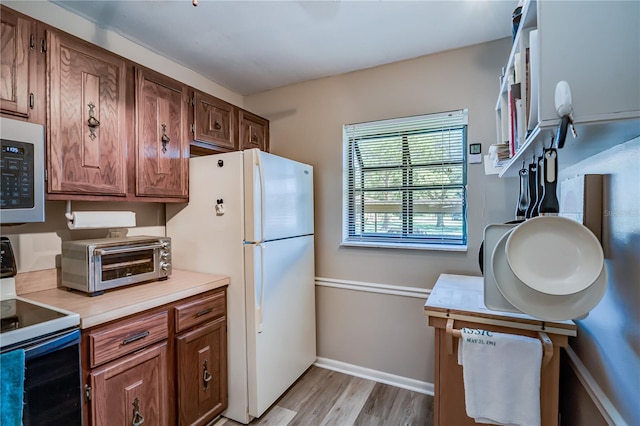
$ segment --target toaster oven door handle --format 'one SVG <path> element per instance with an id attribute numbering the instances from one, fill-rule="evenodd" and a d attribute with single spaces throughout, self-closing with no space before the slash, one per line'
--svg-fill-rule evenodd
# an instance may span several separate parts
<path id="1" fill-rule="evenodd" d="M 142 250 L 154 249 L 158 248 L 162 248 L 162 243 L 155 243 L 153 244 L 145 245 L 129 246 L 110 248 L 98 248 L 93 251 L 97 255 L 104 255 L 125 253 L 134 252 Z"/>

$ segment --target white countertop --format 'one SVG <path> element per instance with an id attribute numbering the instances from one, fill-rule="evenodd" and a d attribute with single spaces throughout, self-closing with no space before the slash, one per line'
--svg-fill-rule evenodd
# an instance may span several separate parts
<path id="1" fill-rule="evenodd" d="M 535 330 L 547 331 L 551 330 L 556 333 L 575 336 L 577 327 L 573 321 L 544 321 L 525 314 L 490 310 L 484 305 L 484 282 L 482 277 L 447 274 L 441 274 L 433 288 L 424 306 L 425 314 L 430 316 L 472 321 Z"/>
<path id="2" fill-rule="evenodd" d="M 228 285 L 230 281 L 228 276 L 201 273 L 174 269 L 171 276 L 166 281 L 156 281 L 110 290 L 101 295 L 92 297 L 82 293 L 61 288 L 48 289 L 25 294 L 21 297 L 28 301 L 33 301 L 80 314 L 80 327 L 84 329 L 147 310 Z"/>

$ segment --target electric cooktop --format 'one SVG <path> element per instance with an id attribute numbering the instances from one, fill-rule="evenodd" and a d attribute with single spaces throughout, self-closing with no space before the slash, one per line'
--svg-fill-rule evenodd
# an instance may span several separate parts
<path id="1" fill-rule="evenodd" d="M 36 302 L 26 300 L 16 294 L 14 273 L 16 273 L 15 258 L 8 238 L 2 237 L 0 241 L 0 257 L 2 266 L 0 272 L 0 319 L 1 323 L 0 336 L 0 349 L 6 349 L 10 346 L 15 346 L 22 343 L 64 330 L 79 327 L 80 319 L 78 314 Z"/>

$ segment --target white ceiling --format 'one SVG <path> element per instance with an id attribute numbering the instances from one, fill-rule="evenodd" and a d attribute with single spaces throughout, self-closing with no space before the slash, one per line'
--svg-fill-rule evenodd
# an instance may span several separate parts
<path id="1" fill-rule="evenodd" d="M 103 1 L 51 0 L 56 4 L 193 70 L 238 94 L 247 95 L 294 83 L 371 67 L 511 36 L 511 13 L 517 5 L 517 0 L 507 0 L 337 1 L 234 1 L 200 0 L 195 8 L 190 0 L 156 1 Z"/>

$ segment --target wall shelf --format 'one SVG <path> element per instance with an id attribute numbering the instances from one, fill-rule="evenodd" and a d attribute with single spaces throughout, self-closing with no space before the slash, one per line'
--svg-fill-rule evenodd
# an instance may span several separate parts
<path id="1" fill-rule="evenodd" d="M 574 122 L 578 136 L 574 139 L 570 132 L 558 156 L 560 167 L 565 167 L 602 151 L 640 136 L 640 29 L 637 24 L 637 18 L 640 14 L 640 2 L 554 2 L 530 0 L 524 3 L 521 22 L 507 62 L 496 105 L 497 143 L 509 142 L 515 144 L 514 153 L 500 170 L 499 177 L 516 177 L 523 163 L 529 164 L 534 157 L 542 154 L 542 149 L 551 145 L 560 120 L 555 110 L 555 86 L 560 81 L 568 81 L 572 93 Z M 519 126 L 517 118 L 512 119 L 514 99 L 511 88 L 519 83 L 522 102 L 520 117 L 526 117 Z M 527 134 L 527 137 L 514 138 L 514 133 Z M 511 132 L 512 124 L 518 132 Z"/>

